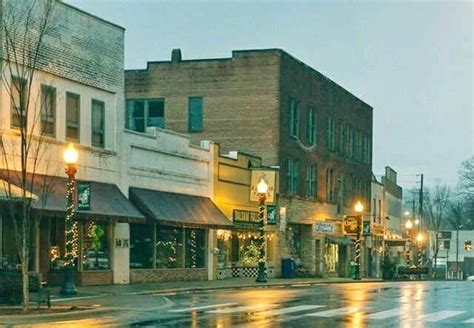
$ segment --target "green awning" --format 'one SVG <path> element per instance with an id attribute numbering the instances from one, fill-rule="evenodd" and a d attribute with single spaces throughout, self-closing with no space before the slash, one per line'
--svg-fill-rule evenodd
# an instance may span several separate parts
<path id="1" fill-rule="evenodd" d="M 328 236 L 326 238 L 328 242 L 341 245 L 348 246 L 356 244 L 351 240 L 351 239 L 346 236 L 342 237 Z"/>

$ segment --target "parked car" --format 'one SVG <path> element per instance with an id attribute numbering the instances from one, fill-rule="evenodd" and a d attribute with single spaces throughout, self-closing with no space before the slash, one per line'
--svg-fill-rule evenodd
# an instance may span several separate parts
<path id="1" fill-rule="evenodd" d="M 85 269 L 109 269 L 109 260 L 104 251 L 88 250 L 85 255 L 84 261 L 83 264 Z"/>
<path id="2" fill-rule="evenodd" d="M 472 276 L 468 276 L 466 280 L 467 281 L 469 281 L 474 282 L 474 275 L 470 275 Z"/>

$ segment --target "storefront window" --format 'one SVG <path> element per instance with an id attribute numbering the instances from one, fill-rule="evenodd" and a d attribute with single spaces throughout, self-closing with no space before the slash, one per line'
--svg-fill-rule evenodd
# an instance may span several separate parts
<path id="1" fill-rule="evenodd" d="M 110 249 L 109 244 L 110 232 L 110 228 L 107 223 L 97 222 L 92 220 L 88 220 L 82 224 L 83 230 L 82 237 L 83 235 L 83 261 L 82 259 L 83 270 L 106 270 L 110 269 Z"/>
<path id="2" fill-rule="evenodd" d="M 223 230 L 219 229 L 217 232 L 217 247 L 219 251 L 217 255 L 217 264 L 218 268 L 224 268 L 230 265 L 230 263 L 232 260 L 232 235 L 231 231 L 227 230 Z"/>
<path id="3" fill-rule="evenodd" d="M 336 272 L 336 270 L 338 262 L 338 245 L 336 244 L 330 243 L 326 243 L 325 248 L 324 257 L 325 261 L 326 271 L 328 273 L 332 272 Z"/>
<path id="4" fill-rule="evenodd" d="M 204 267 L 205 263 L 205 249 L 206 251 L 205 242 L 205 230 L 201 229 L 185 229 L 185 268 L 200 268 Z"/>
<path id="5" fill-rule="evenodd" d="M 134 269 L 137 268 L 153 268 L 153 226 L 149 225 L 139 224 L 130 224 L 130 238 L 131 242 L 130 247 L 130 268 Z"/>
<path id="6" fill-rule="evenodd" d="M 183 267 L 183 229 L 178 227 L 170 227 L 160 226 L 157 230 L 157 238 L 156 251 L 157 249 L 156 266 L 158 268 L 179 268 Z"/>
<path id="7" fill-rule="evenodd" d="M 259 233 L 255 232 L 236 232 L 233 236 L 235 246 L 238 251 L 236 260 L 240 265 L 245 266 L 257 266 L 260 255 L 260 246 Z"/>

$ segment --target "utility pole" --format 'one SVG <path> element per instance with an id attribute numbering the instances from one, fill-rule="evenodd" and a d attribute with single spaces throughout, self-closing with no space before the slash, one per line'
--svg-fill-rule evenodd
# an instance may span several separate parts
<path id="1" fill-rule="evenodd" d="M 424 175 L 423 173 L 416 176 L 420 176 L 420 183 L 419 202 L 419 211 L 420 227 L 420 231 L 422 226 L 423 220 L 423 192 L 424 184 L 423 186 L 424 180 Z"/>

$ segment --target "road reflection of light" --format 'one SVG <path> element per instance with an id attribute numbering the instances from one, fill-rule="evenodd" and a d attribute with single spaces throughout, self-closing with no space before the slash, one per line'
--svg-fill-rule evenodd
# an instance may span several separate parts
<path id="1" fill-rule="evenodd" d="M 197 311 L 193 311 L 191 317 L 191 326 L 194 328 L 198 327 L 198 315 Z"/>
<path id="2" fill-rule="evenodd" d="M 216 318 L 215 327 L 218 328 L 225 328 L 230 327 L 232 326 L 231 317 L 229 316 L 219 316 Z"/>
<path id="3" fill-rule="evenodd" d="M 348 301 L 347 307 L 348 306 L 354 309 L 349 315 L 350 327 L 356 328 L 365 326 L 363 320 L 363 314 L 368 298 L 368 292 L 372 288 L 365 288 L 361 285 L 355 285 L 343 290 L 342 293 L 343 299 Z"/>

